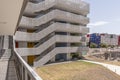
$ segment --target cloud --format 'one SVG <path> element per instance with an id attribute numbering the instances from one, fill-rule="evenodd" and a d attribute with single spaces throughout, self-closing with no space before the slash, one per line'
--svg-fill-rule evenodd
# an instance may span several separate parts
<path id="1" fill-rule="evenodd" d="M 103 21 L 99 21 L 97 22 L 88 24 L 89 27 L 93 27 L 102 26 L 108 24 L 110 22 Z"/>

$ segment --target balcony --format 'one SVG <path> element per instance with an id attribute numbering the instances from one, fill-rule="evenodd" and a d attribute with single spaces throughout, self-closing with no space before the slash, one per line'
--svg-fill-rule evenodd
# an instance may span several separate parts
<path id="1" fill-rule="evenodd" d="M 54 36 L 48 40 L 46 41 L 42 44 L 35 48 L 16 48 L 16 49 L 20 54 L 21 56 L 34 55 L 38 55 L 42 53 L 42 52 L 46 50 L 51 46 L 57 42 L 68 42 L 72 43 L 76 42 L 80 42 L 81 38 L 82 37 L 76 36 L 66 36 L 60 35 L 56 35 Z"/>
<path id="2" fill-rule="evenodd" d="M 49 34 L 55 31 L 69 32 L 74 33 L 84 33 L 84 34 L 88 33 L 89 29 L 88 28 L 84 26 L 80 26 L 68 24 L 62 23 L 53 23 L 53 24 L 49 26 L 41 31 L 37 33 L 30 33 L 17 31 L 15 35 L 15 40 L 18 41 L 38 41 L 43 38 L 47 36 Z"/>
<path id="3" fill-rule="evenodd" d="M 74 23 L 78 24 L 85 25 L 89 23 L 89 18 L 79 15 L 71 13 L 68 12 L 55 9 L 56 10 L 53 10 L 46 14 L 40 17 L 34 18 L 22 17 L 22 19 L 19 25 L 21 27 L 34 28 L 35 26 L 39 26 L 48 22 L 52 20 L 56 20 L 65 21 L 70 23 Z"/>
<path id="4" fill-rule="evenodd" d="M 51 8 L 56 8 L 61 9 L 66 11 L 75 13 L 83 15 L 87 15 L 89 12 L 89 4 L 80 0 L 78 1 L 74 0 L 76 1 L 72 0 L 46 0 L 44 1 L 43 1 L 39 3 L 35 4 L 36 3 L 31 3 L 29 2 L 25 10 L 24 15 L 35 15 L 36 11 L 37 12 L 45 11 Z"/>

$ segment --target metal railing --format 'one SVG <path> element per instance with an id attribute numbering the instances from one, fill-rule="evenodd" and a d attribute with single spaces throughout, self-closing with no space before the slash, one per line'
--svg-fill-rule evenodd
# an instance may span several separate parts
<path id="1" fill-rule="evenodd" d="M 27 64 L 19 54 L 16 50 L 15 47 L 15 43 L 14 39 L 15 39 L 13 36 L 13 47 L 14 45 L 13 53 L 15 64 L 17 73 L 19 80 L 42 80 L 42 78 L 40 78 L 40 76 Z"/>

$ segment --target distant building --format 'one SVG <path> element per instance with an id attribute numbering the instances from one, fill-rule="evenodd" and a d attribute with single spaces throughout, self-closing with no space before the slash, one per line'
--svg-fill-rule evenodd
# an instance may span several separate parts
<path id="1" fill-rule="evenodd" d="M 118 36 L 114 34 L 101 34 L 101 43 L 108 45 L 112 45 L 117 46 L 118 44 Z"/>
<path id="2" fill-rule="evenodd" d="M 100 48 L 101 38 L 100 34 L 96 33 L 92 33 L 94 34 L 90 34 L 90 40 L 89 40 L 91 45 L 91 43 L 95 43 L 99 49 L 99 46 Z"/>
<path id="3" fill-rule="evenodd" d="M 120 36 L 113 34 L 101 33 L 103 34 L 97 33 L 92 33 L 94 34 L 90 34 L 86 35 L 86 40 L 89 46 L 91 45 L 89 44 L 95 43 L 97 46 L 98 49 L 102 43 L 103 44 L 109 46 L 118 46 L 119 45 L 120 47 Z"/>

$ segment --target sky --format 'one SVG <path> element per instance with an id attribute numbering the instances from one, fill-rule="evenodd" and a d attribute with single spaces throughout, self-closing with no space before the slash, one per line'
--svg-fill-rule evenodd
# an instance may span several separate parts
<path id="1" fill-rule="evenodd" d="M 85 1 L 90 4 L 90 12 L 88 16 L 90 19 L 90 24 L 89 22 L 88 26 L 90 29 L 90 33 L 105 33 L 116 34 L 120 34 L 120 0 L 82 0 Z"/>

